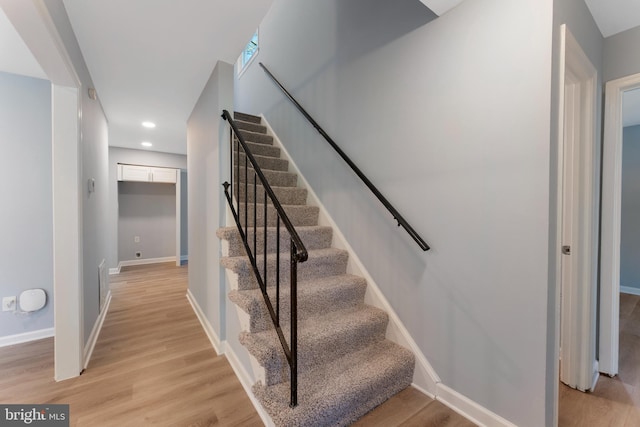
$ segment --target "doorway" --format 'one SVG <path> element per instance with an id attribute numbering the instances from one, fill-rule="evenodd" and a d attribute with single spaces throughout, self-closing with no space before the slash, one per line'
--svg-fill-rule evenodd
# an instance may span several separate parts
<path id="1" fill-rule="evenodd" d="M 602 205 L 602 228 L 600 286 L 600 341 L 599 348 L 601 372 L 612 376 L 618 374 L 619 348 L 619 319 L 620 271 L 621 215 L 622 172 L 623 122 L 623 96 L 625 92 L 640 88 L 640 73 L 608 82 L 605 89 L 605 105 L 603 159 Z"/>

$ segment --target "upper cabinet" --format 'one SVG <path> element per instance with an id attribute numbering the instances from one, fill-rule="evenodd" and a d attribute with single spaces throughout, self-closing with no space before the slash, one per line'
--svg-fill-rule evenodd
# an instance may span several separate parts
<path id="1" fill-rule="evenodd" d="M 118 181 L 134 181 L 145 182 L 168 183 L 176 183 L 177 179 L 177 169 L 169 168 L 154 167 L 134 165 L 118 164 Z"/>

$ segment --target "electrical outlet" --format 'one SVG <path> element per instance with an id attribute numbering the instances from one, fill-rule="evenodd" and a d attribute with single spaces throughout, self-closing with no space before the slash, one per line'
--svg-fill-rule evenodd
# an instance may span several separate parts
<path id="1" fill-rule="evenodd" d="M 134 239 L 134 243 L 138 243 L 140 242 L 140 238 L 139 236 L 135 236 Z"/>
<path id="2" fill-rule="evenodd" d="M 16 309 L 16 296 L 11 296 L 9 297 L 3 297 L 2 302 L 2 311 L 15 311 Z"/>

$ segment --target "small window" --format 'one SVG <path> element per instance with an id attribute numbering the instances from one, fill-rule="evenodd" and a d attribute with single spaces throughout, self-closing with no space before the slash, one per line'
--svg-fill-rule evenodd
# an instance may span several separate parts
<path id="1" fill-rule="evenodd" d="M 238 74 L 242 73 L 257 55 L 259 48 L 259 37 L 257 29 L 256 31 L 244 49 L 238 61 Z"/>

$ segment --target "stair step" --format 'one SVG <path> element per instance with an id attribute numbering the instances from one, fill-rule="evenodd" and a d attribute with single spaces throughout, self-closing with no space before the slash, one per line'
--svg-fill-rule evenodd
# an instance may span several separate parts
<path id="1" fill-rule="evenodd" d="M 345 274 L 348 260 L 348 253 L 344 250 L 333 248 L 308 250 L 308 260 L 297 265 L 299 282 L 325 276 L 332 276 Z M 236 257 L 222 257 L 220 262 L 222 266 L 238 274 L 238 290 L 258 289 L 258 285 L 248 257 L 244 256 Z M 290 285 L 290 273 L 289 253 L 281 253 L 280 258 L 280 281 L 281 289 Z M 276 270 L 276 254 L 267 254 L 267 286 L 275 286 Z M 259 271 L 263 276 L 263 255 L 258 255 L 257 262 Z"/>
<path id="2" fill-rule="evenodd" d="M 289 172 L 281 171 L 275 171 L 264 169 L 262 171 L 269 184 L 273 187 L 293 187 L 297 186 L 297 174 Z M 249 167 L 248 170 L 249 183 L 253 183 L 253 176 L 254 172 L 253 168 Z M 242 169 L 240 170 L 241 178 L 240 182 L 244 182 L 244 170 Z M 238 182 L 236 175 L 236 170 L 234 167 L 234 185 Z"/>
<path id="3" fill-rule="evenodd" d="M 314 369 L 299 376 L 298 383 L 298 407 L 289 408 L 290 391 L 288 382 L 270 386 L 259 383 L 253 387 L 255 395 L 269 414 L 276 426 L 312 426 L 316 427 L 335 426 L 348 426 L 374 408 L 410 385 L 412 381 L 415 358 L 411 352 L 387 340 L 383 340 L 361 350 L 323 364 Z"/>
<path id="4" fill-rule="evenodd" d="M 266 134 L 267 130 L 266 126 L 254 123 L 242 121 L 235 121 L 236 125 L 238 129 L 245 130 L 253 132 Z"/>
<path id="5" fill-rule="evenodd" d="M 311 250 L 327 248 L 331 246 L 332 236 L 332 228 L 325 226 L 304 226 L 300 227 L 296 227 L 296 231 L 307 249 Z M 216 233 L 218 238 L 229 241 L 229 252 L 225 255 L 233 257 L 245 255 L 245 249 L 236 226 L 219 228 Z M 277 248 L 276 241 L 276 227 L 267 227 L 267 253 L 275 252 Z M 280 252 L 286 252 L 290 250 L 290 237 L 288 232 L 285 227 L 281 224 L 280 233 Z M 256 230 L 257 250 L 258 254 L 264 253 L 264 228 L 259 226 Z M 248 238 L 253 246 L 253 227 L 248 227 L 246 231 Z"/>
<path id="6" fill-rule="evenodd" d="M 261 117 L 245 113 L 239 112 L 235 111 L 237 112 L 234 112 L 234 118 L 235 120 L 239 120 L 247 122 L 256 123 L 258 124 L 261 123 Z"/>
<path id="7" fill-rule="evenodd" d="M 338 311 L 334 311 L 318 316 L 312 316 L 305 318 L 299 318 L 298 333 L 298 371 L 299 375 L 315 366 L 359 350 L 384 339 L 388 318 L 387 312 L 365 304 L 356 307 Z M 254 333 L 244 332 L 240 333 L 240 341 L 265 369 L 266 374 L 265 378 L 267 386 L 276 384 L 289 380 L 289 365 L 283 353 L 280 342 L 274 328 L 266 331 Z M 288 325 L 282 325 L 283 333 L 286 338 L 290 335 Z M 303 312 L 299 311 L 301 317 Z"/>
<path id="8" fill-rule="evenodd" d="M 279 201 L 281 205 L 305 205 L 307 197 L 307 189 L 296 187 L 271 187 Z M 256 198 L 259 202 L 263 202 L 265 194 L 263 185 L 257 185 L 255 191 Z M 254 193 L 253 182 L 250 182 L 248 186 L 248 201 L 252 203 L 254 200 Z M 240 200 L 245 202 L 245 186 L 243 182 L 240 186 Z M 271 198 L 267 197 L 268 204 L 272 204 Z"/>
<path id="9" fill-rule="evenodd" d="M 249 148 L 253 155 L 257 155 L 261 156 L 268 157 L 280 158 L 280 148 L 276 147 L 272 145 L 256 143 L 246 141 Z"/>
<path id="10" fill-rule="evenodd" d="M 245 130 L 240 130 L 240 133 L 246 141 L 263 144 L 273 145 L 273 138 L 271 135 L 267 135 L 263 133 L 258 133 Z"/>
<path id="11" fill-rule="evenodd" d="M 306 316 L 351 308 L 363 304 L 367 284 L 365 279 L 359 276 L 346 274 L 342 275 L 324 277 L 298 282 L 298 311 Z M 230 291 L 229 299 L 250 315 L 250 332 L 261 332 L 273 328 L 273 323 L 264 300 L 261 290 L 255 289 L 240 291 Z M 281 287 L 280 294 L 280 321 L 283 326 L 290 323 L 290 287 Z M 275 290 L 269 287 L 268 291 L 271 301 L 275 306 Z"/>
<path id="12" fill-rule="evenodd" d="M 288 160 L 279 158 L 260 156 L 262 155 L 254 155 L 254 157 L 261 169 L 269 170 L 284 171 L 288 171 Z M 241 170 L 240 172 L 242 177 L 244 171 L 243 170 L 244 166 L 247 161 L 246 155 L 242 151 L 238 156 L 234 155 L 234 168 L 239 164 Z M 250 162 L 249 166 L 253 165 Z"/>
<path id="13" fill-rule="evenodd" d="M 301 205 L 281 205 L 294 227 L 303 226 L 314 226 L 318 224 L 319 208 L 315 206 Z M 254 203 L 250 202 L 248 205 L 248 211 L 247 213 L 248 223 L 245 223 L 245 203 L 241 201 L 239 214 L 242 225 L 252 227 L 254 223 Z M 267 204 L 267 226 L 277 226 L 277 217 L 275 209 L 272 204 Z M 257 227 L 264 227 L 264 203 L 256 203 L 256 223 Z"/>

